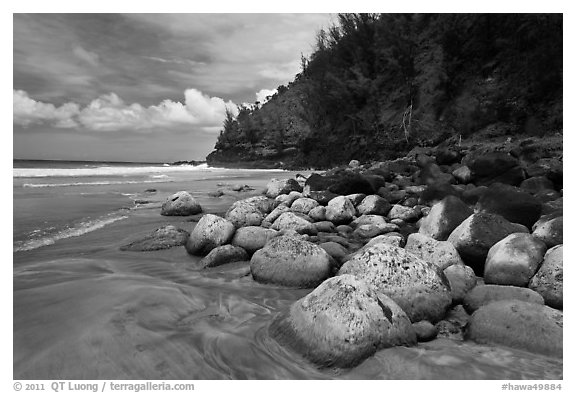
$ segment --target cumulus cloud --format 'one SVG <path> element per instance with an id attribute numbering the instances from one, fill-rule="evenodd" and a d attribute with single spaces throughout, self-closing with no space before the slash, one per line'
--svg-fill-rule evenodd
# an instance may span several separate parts
<path id="1" fill-rule="evenodd" d="M 175 128 L 192 125 L 206 132 L 214 132 L 220 130 L 227 108 L 237 115 L 237 106 L 231 101 L 225 101 L 221 98 L 208 96 L 196 89 L 187 89 L 184 93 L 184 102 L 165 100 L 158 104 L 145 107 L 137 103 L 128 104 L 115 93 L 105 94 L 92 101 L 82 109 L 76 103 L 68 103 L 56 108 L 54 105 L 33 100 L 23 91 L 14 91 L 14 123 L 24 126 L 35 124 L 48 124 L 63 128 L 80 127 L 96 131 L 147 130 L 163 128 Z"/>
<path id="2" fill-rule="evenodd" d="M 277 89 L 262 89 L 256 93 L 256 101 L 258 101 L 262 104 L 269 100 L 266 97 L 274 95 L 276 92 L 277 94 Z"/>

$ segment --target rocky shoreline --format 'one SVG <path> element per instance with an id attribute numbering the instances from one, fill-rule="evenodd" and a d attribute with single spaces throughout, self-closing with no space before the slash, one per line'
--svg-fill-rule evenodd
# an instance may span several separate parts
<path id="1" fill-rule="evenodd" d="M 321 367 L 352 368 L 381 349 L 396 346 L 413 346 L 420 342 L 443 338 L 509 347 L 556 358 L 563 357 L 563 273 L 562 258 L 563 236 L 563 172 L 561 151 L 545 149 L 534 140 L 526 139 L 511 146 L 506 144 L 465 147 L 453 144 L 430 148 L 416 148 L 402 159 L 361 164 L 353 160 L 347 165 L 305 177 L 270 180 L 264 194 L 236 201 L 222 217 L 212 214 L 202 214 L 202 206 L 185 190 L 175 194 L 162 205 L 161 215 L 197 215 L 200 219 L 190 235 L 172 226 L 161 227 L 148 237 L 125 246 L 123 250 L 146 251 L 184 245 L 189 254 L 202 257 L 196 268 L 204 269 L 239 261 L 249 261 L 252 279 L 265 285 L 314 289 L 310 293 L 271 319 L 268 332 L 277 342 Z"/>

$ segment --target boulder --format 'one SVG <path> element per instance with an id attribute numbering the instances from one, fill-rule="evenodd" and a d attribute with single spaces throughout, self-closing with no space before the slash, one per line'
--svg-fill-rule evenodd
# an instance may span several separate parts
<path id="1" fill-rule="evenodd" d="M 472 176 L 472 174 L 470 168 L 464 165 L 452 171 L 452 174 L 458 183 L 462 184 L 466 184 L 470 183 Z"/>
<path id="2" fill-rule="evenodd" d="M 314 235 L 318 233 L 315 226 L 305 218 L 306 216 L 301 215 L 291 212 L 285 212 L 278 218 L 274 222 L 271 228 L 278 231 L 284 231 L 292 229 L 301 234 L 307 234 Z"/>
<path id="3" fill-rule="evenodd" d="M 322 248 L 337 262 L 338 266 L 340 266 L 342 262 L 348 253 L 347 249 L 339 243 L 333 242 L 329 242 L 318 244 Z"/>
<path id="4" fill-rule="evenodd" d="M 472 268 L 462 264 L 453 264 L 444 269 L 443 272 L 447 278 L 450 284 L 451 291 L 453 302 L 453 304 L 458 304 L 463 302 L 466 295 L 469 291 L 475 287 L 477 283 L 477 279 Z"/>
<path id="5" fill-rule="evenodd" d="M 419 213 L 413 208 L 408 207 L 396 204 L 397 205 L 393 205 L 388 214 L 388 217 L 390 220 L 399 219 L 405 222 L 415 221 L 419 218 Z"/>
<path id="6" fill-rule="evenodd" d="M 296 302 L 287 310 L 278 315 L 269 326 L 269 335 L 282 345 L 287 347 L 300 354 L 312 362 L 322 367 L 336 367 L 345 368 L 357 365 L 380 349 L 401 345 L 416 345 L 416 336 L 408 318 L 401 308 L 386 296 L 375 292 L 362 281 L 350 275 L 343 275 L 327 280 L 306 296 Z"/>
<path id="7" fill-rule="evenodd" d="M 544 299 L 546 305 L 558 309 L 563 309 L 563 245 L 558 245 L 548 250 L 544 257 L 544 261 L 536 274 L 530 279 L 529 287 L 540 294 Z"/>
<path id="8" fill-rule="evenodd" d="M 418 180 L 419 184 L 423 184 L 430 185 L 438 183 L 449 183 L 453 182 L 454 178 L 451 174 L 445 173 L 442 170 L 437 164 L 433 163 L 428 163 L 421 169 Z"/>
<path id="9" fill-rule="evenodd" d="M 429 264 L 412 254 L 401 248 L 383 243 L 378 243 L 356 254 L 341 267 L 338 274 L 352 274 L 364 280 L 376 289 L 379 293 L 383 293 L 393 299 L 406 313 L 413 323 L 424 319 L 435 322 L 441 319 L 452 301 L 449 284 L 445 276 L 436 266 Z"/>
<path id="10" fill-rule="evenodd" d="M 291 208 L 292 211 L 298 213 L 307 214 L 314 208 L 319 206 L 318 202 L 310 198 L 304 198 L 304 197 L 296 200 L 292 203 Z"/>
<path id="11" fill-rule="evenodd" d="M 225 214 L 225 218 L 234 224 L 237 228 L 247 226 L 256 226 L 260 225 L 266 216 L 272 211 L 273 207 L 274 201 L 264 196 L 256 196 L 234 202 Z"/>
<path id="12" fill-rule="evenodd" d="M 385 216 L 390 211 L 391 207 L 390 203 L 385 199 L 377 195 L 369 195 L 364 198 L 361 203 L 357 206 L 357 210 L 360 215 L 366 215 L 373 214 Z"/>
<path id="13" fill-rule="evenodd" d="M 283 213 L 291 211 L 289 207 L 283 204 L 282 204 L 278 206 L 273 210 L 264 218 L 263 223 L 267 222 L 271 224 L 275 222 L 277 218 L 281 216 Z"/>
<path id="14" fill-rule="evenodd" d="M 360 166 L 360 162 L 357 160 L 351 160 L 348 165 L 351 168 L 358 168 Z"/>
<path id="15" fill-rule="evenodd" d="M 251 254 L 264 247 L 267 242 L 279 234 L 276 230 L 255 226 L 249 226 L 243 227 L 237 229 L 230 244 L 241 247 L 249 253 Z"/>
<path id="16" fill-rule="evenodd" d="M 333 232 L 337 231 L 335 226 L 332 222 L 328 221 L 320 221 L 313 223 L 313 224 L 318 232 Z"/>
<path id="17" fill-rule="evenodd" d="M 448 165 L 459 162 L 461 158 L 461 154 L 457 151 L 445 148 L 439 148 L 436 152 L 436 160 L 437 164 L 442 165 Z"/>
<path id="18" fill-rule="evenodd" d="M 161 211 L 161 215 L 168 216 L 185 216 L 198 214 L 202 212 L 202 209 L 200 205 L 188 192 L 184 191 L 179 191 L 168 198 L 162 205 Z"/>
<path id="19" fill-rule="evenodd" d="M 349 199 L 344 196 L 339 196 L 329 201 L 326 210 L 326 219 L 336 224 L 347 223 L 351 221 L 356 213 L 356 211 L 352 203 Z"/>
<path id="20" fill-rule="evenodd" d="M 265 247 L 255 252 L 250 261 L 251 274 L 255 280 L 262 283 L 268 283 L 291 287 L 306 288 L 313 288 L 330 276 L 332 266 L 330 260 L 331 258 L 325 250 L 314 244 L 294 236 L 283 235 L 274 238 L 267 242 Z"/>
<path id="21" fill-rule="evenodd" d="M 453 196 L 448 196 L 441 201 L 433 205 L 428 214 L 422 221 L 419 229 L 419 233 L 433 238 L 437 240 L 446 240 L 455 228 L 473 213 L 471 209 L 459 199 Z"/>
<path id="22" fill-rule="evenodd" d="M 446 269 L 449 266 L 456 264 L 463 264 L 463 262 L 454 246 L 450 242 L 444 241 L 438 241 L 428 236 L 418 233 L 412 233 L 407 238 L 405 250 L 417 256 L 424 261 L 437 266 L 442 270 Z"/>
<path id="23" fill-rule="evenodd" d="M 378 236 L 378 235 L 390 232 L 396 231 L 399 229 L 397 225 L 391 223 L 387 223 L 383 216 L 376 215 L 363 215 L 356 219 L 350 225 L 355 228 L 354 233 L 361 237 L 365 238 Z"/>
<path id="24" fill-rule="evenodd" d="M 546 249 L 546 245 L 541 241 L 526 233 L 514 233 L 509 235 L 492 246 L 487 255 L 484 270 L 484 279 L 487 284 L 526 286 L 537 271 L 543 260 Z"/>
<path id="25" fill-rule="evenodd" d="M 563 244 L 563 216 L 559 216 L 555 217 L 551 216 L 543 216 L 540 220 L 535 223 L 532 229 L 533 230 L 532 235 L 537 239 L 545 243 L 547 247 L 553 247 L 560 244 Z"/>
<path id="26" fill-rule="evenodd" d="M 455 187 L 450 184 L 443 182 L 435 183 L 428 186 L 426 188 L 419 197 L 418 204 L 431 206 L 437 203 L 442 200 L 448 196 L 454 196 L 459 197 L 459 192 Z"/>
<path id="27" fill-rule="evenodd" d="M 472 177 L 475 181 L 477 185 L 488 185 L 494 182 L 499 181 L 507 184 L 518 185 L 524 178 L 523 172 L 519 166 L 519 161 L 513 157 L 505 153 L 499 152 L 491 152 L 487 153 L 482 151 L 478 151 L 468 155 L 463 159 L 462 163 L 470 168 L 472 173 Z"/>
<path id="28" fill-rule="evenodd" d="M 432 340 L 436 337 L 438 333 L 438 329 L 434 325 L 427 321 L 418 321 L 420 322 L 412 323 L 412 327 L 416 334 L 417 340 L 420 342 L 424 342 Z"/>
<path id="29" fill-rule="evenodd" d="M 557 158 L 542 158 L 527 167 L 527 173 L 529 177 L 545 176 L 553 182 L 555 189 L 563 189 L 563 165 L 562 161 Z"/>
<path id="30" fill-rule="evenodd" d="M 492 246 L 510 234 L 522 231 L 521 227 L 513 224 L 508 221 L 501 216 L 487 213 L 475 213 L 464 220 L 448 237 L 448 241 L 452 243 L 460 255 L 464 263 L 472 267 L 477 275 L 483 275 L 484 271 L 484 266 L 488 252 Z M 523 232 L 528 232 L 527 229 Z"/>
<path id="31" fill-rule="evenodd" d="M 318 222 L 323 221 L 326 219 L 326 207 L 324 206 L 316 206 L 309 211 L 308 214 L 311 219 Z"/>
<path id="32" fill-rule="evenodd" d="M 355 207 L 357 207 L 363 200 L 366 196 L 366 194 L 358 193 L 354 194 L 346 195 L 347 198 L 350 199 L 350 200 Z"/>
<path id="33" fill-rule="evenodd" d="M 177 228 L 171 225 L 167 225 L 155 230 L 150 234 L 141 239 L 132 242 L 126 245 L 120 247 L 120 250 L 125 251 L 151 251 L 167 249 L 172 247 L 181 246 L 185 244 L 190 234 L 185 230 Z"/>
<path id="34" fill-rule="evenodd" d="M 220 246 L 213 249 L 205 257 L 200 260 L 200 264 L 203 268 L 207 268 L 219 266 L 224 264 L 236 262 L 241 261 L 246 261 L 249 259 L 248 254 L 244 248 L 228 244 L 226 245 Z"/>
<path id="35" fill-rule="evenodd" d="M 530 227 L 537 221 L 541 214 L 542 210 L 542 204 L 536 198 L 520 188 L 498 183 L 494 183 L 483 194 L 478 201 L 475 208 L 475 212 L 498 214 L 507 219 L 508 221 L 518 223 Z"/>
<path id="36" fill-rule="evenodd" d="M 484 186 L 479 186 L 477 187 L 472 184 L 468 184 L 467 187 L 469 187 L 462 192 L 461 199 L 466 203 L 471 205 L 475 205 L 485 192 L 487 191 L 488 187 Z"/>
<path id="37" fill-rule="evenodd" d="M 284 194 L 288 194 L 292 191 L 302 192 L 302 188 L 298 182 L 294 179 L 280 179 L 272 178 L 267 185 L 266 196 L 270 198 L 275 198 L 279 195 Z"/>
<path id="38" fill-rule="evenodd" d="M 284 194 L 278 195 L 275 199 L 276 203 L 280 205 L 281 204 L 290 207 L 294 201 L 298 199 L 303 197 L 302 193 L 296 191 L 292 191 L 288 194 Z"/>
<path id="39" fill-rule="evenodd" d="M 467 312 L 471 314 L 481 307 L 495 301 L 508 300 L 515 300 L 544 305 L 544 298 L 536 292 L 530 289 L 521 287 L 500 285 L 480 285 L 476 286 L 466 294 L 463 300 L 463 305 Z"/>
<path id="40" fill-rule="evenodd" d="M 206 214 L 199 221 L 190 235 L 185 245 L 187 252 L 192 255 L 206 255 L 213 249 L 219 246 L 229 243 L 235 232 L 235 226 L 229 221 L 223 218 L 210 214 Z"/>
<path id="41" fill-rule="evenodd" d="M 516 300 L 504 300 L 490 303 L 478 309 L 471 317 L 467 328 L 466 337 L 481 344 L 490 344 L 503 345 L 549 356 L 563 358 L 563 313 L 559 311 L 543 305 Z"/>
<path id="42" fill-rule="evenodd" d="M 542 191 L 550 190 L 554 190 L 554 186 L 553 182 L 548 179 L 547 177 L 543 176 L 535 176 L 537 177 L 532 177 L 525 180 L 520 184 L 520 188 L 534 195 Z"/>

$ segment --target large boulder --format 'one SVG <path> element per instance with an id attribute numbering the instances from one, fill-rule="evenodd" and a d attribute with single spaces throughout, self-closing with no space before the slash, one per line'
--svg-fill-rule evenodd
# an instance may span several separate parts
<path id="1" fill-rule="evenodd" d="M 453 164 L 459 162 L 461 158 L 461 154 L 457 151 L 446 148 L 438 148 L 436 152 L 436 162 L 440 165 L 448 165 Z"/>
<path id="2" fill-rule="evenodd" d="M 526 228 L 523 229 L 517 225 L 511 223 L 501 216 L 487 213 L 475 213 L 463 221 L 448 237 L 448 241 L 452 243 L 460 255 L 464 263 L 472 267 L 477 275 L 483 275 L 485 261 L 489 251 L 492 246 L 510 234 L 518 232 L 529 232 Z"/>
<path id="3" fill-rule="evenodd" d="M 202 212 L 202 209 L 200 205 L 187 191 L 181 191 L 174 194 L 168 198 L 162 205 L 161 211 L 161 215 L 168 216 L 185 216 L 198 214 Z"/>
<path id="4" fill-rule="evenodd" d="M 467 328 L 466 337 L 481 344 L 490 344 L 503 345 L 549 356 L 561 358 L 563 354 L 563 313 L 559 311 L 543 305 L 514 300 L 504 300 L 490 303 L 480 308 L 471 316 Z"/>
<path id="5" fill-rule="evenodd" d="M 375 288 L 379 293 L 383 293 L 391 298 L 403 309 L 413 322 L 424 320 L 436 322 L 443 317 L 452 300 L 448 281 L 442 272 L 435 266 L 425 262 L 416 256 L 401 248 L 383 243 L 378 243 L 356 254 L 341 267 L 338 274 L 352 274 L 364 280 Z"/>
<path id="6" fill-rule="evenodd" d="M 466 265 L 460 264 L 453 264 L 444 269 L 443 272 L 447 278 L 450 284 L 452 299 L 454 304 L 462 303 L 467 293 L 477 285 L 477 279 L 472 268 Z"/>
<path id="7" fill-rule="evenodd" d="M 514 185 L 519 185 L 525 178 L 522 168 L 520 168 L 518 160 L 508 154 L 500 152 L 491 152 L 487 153 L 482 151 L 478 151 L 468 155 L 463 159 L 462 163 L 470 168 L 473 179 L 477 185 L 488 185 L 495 182 L 499 182 Z"/>
<path id="8" fill-rule="evenodd" d="M 302 192 L 302 188 L 298 182 L 294 179 L 280 179 L 272 178 L 267 185 L 266 196 L 270 198 L 275 198 L 282 194 L 288 194 L 292 191 Z"/>
<path id="9" fill-rule="evenodd" d="M 522 287 L 499 285 L 489 285 L 480 285 L 476 286 L 467 293 L 463 300 L 463 305 L 467 312 L 471 314 L 481 307 L 486 305 L 492 302 L 504 300 L 515 300 L 544 305 L 544 298 L 536 292 L 530 289 Z"/>
<path id="10" fill-rule="evenodd" d="M 466 184 L 470 183 L 472 176 L 471 170 L 465 165 L 462 166 L 452 171 L 452 174 L 458 183 L 462 184 Z"/>
<path id="11" fill-rule="evenodd" d="M 236 262 L 241 261 L 245 261 L 249 260 L 248 253 L 241 247 L 240 247 L 229 244 L 217 247 L 210 251 L 205 257 L 200 260 L 200 264 L 203 268 L 207 268 L 219 266 L 224 264 Z"/>
<path id="12" fill-rule="evenodd" d="M 310 198 L 299 198 L 294 201 L 291 206 L 291 210 L 296 213 L 309 214 L 310 211 L 314 208 L 319 206 L 318 202 Z"/>
<path id="13" fill-rule="evenodd" d="M 362 201 L 357 207 L 358 213 L 362 215 L 366 215 L 375 214 L 384 216 L 390 211 L 391 207 L 390 203 L 385 199 L 377 195 L 370 195 L 365 197 Z"/>
<path id="14" fill-rule="evenodd" d="M 306 234 L 315 235 L 317 232 L 316 227 L 302 215 L 298 215 L 297 213 L 290 212 L 286 212 L 281 214 L 281 216 L 275 220 L 271 228 L 275 230 L 280 231 L 294 230 L 301 234 Z"/>
<path id="15" fill-rule="evenodd" d="M 185 245 L 187 252 L 192 255 L 206 255 L 213 249 L 219 246 L 229 243 L 233 236 L 235 231 L 235 227 L 230 221 L 212 214 L 206 214 L 199 221 L 190 235 Z"/>
<path id="16" fill-rule="evenodd" d="M 444 182 L 440 182 L 431 184 L 421 193 L 418 199 L 418 203 L 422 205 L 426 205 L 431 206 L 449 196 L 459 197 L 459 193 L 457 189 L 449 183 Z"/>
<path id="17" fill-rule="evenodd" d="M 475 212 L 480 212 L 498 214 L 507 219 L 508 221 L 522 224 L 530 228 L 537 221 L 541 214 L 542 210 L 542 203 L 527 192 L 519 188 L 499 183 L 493 183 L 483 194 L 478 201 L 475 208 Z"/>
<path id="18" fill-rule="evenodd" d="M 329 201 L 326 210 L 326 219 L 336 224 L 344 224 L 350 222 L 353 218 L 356 213 L 356 211 L 351 201 L 345 196 L 339 196 Z"/>
<path id="19" fill-rule="evenodd" d="M 559 245 L 548 250 L 544 257 L 544 261 L 536 274 L 532 278 L 528 287 L 541 294 L 544 299 L 546 305 L 558 309 L 563 309 L 563 245 Z"/>
<path id="20" fill-rule="evenodd" d="M 387 217 L 391 220 L 397 219 L 401 220 L 405 222 L 416 221 L 419 216 L 419 211 L 413 208 L 396 204 L 395 203 L 390 210 Z"/>
<path id="21" fill-rule="evenodd" d="M 466 204 L 456 197 L 452 196 L 448 196 L 441 201 L 433 205 L 428 214 L 422 221 L 418 233 L 429 236 L 437 240 L 446 240 L 455 228 L 474 212 Z"/>
<path id="22" fill-rule="evenodd" d="M 449 183 L 453 182 L 454 178 L 451 174 L 445 173 L 442 170 L 437 164 L 433 163 L 428 163 L 422 167 L 419 176 L 419 183 L 429 185 L 437 183 Z"/>
<path id="23" fill-rule="evenodd" d="M 250 266 L 252 275 L 255 280 L 262 283 L 268 283 L 291 287 L 308 288 L 313 288 L 330 276 L 332 267 L 330 257 L 325 250 L 314 244 L 294 236 L 283 235 L 274 238 L 267 242 L 265 247 L 255 252 L 251 259 Z"/>
<path id="24" fill-rule="evenodd" d="M 519 286 L 527 286 L 531 278 L 537 271 L 543 260 L 544 255 L 546 251 L 546 245 L 541 241 L 526 233 L 514 233 L 509 235 L 492 246 L 487 255 L 484 270 L 484 279 L 487 284 L 512 285 Z"/>
<path id="25" fill-rule="evenodd" d="M 267 241 L 279 235 L 276 230 L 255 226 L 249 226 L 247 227 L 242 227 L 237 229 L 231 242 L 232 245 L 241 247 L 251 254 L 264 247 Z"/>
<path id="26" fill-rule="evenodd" d="M 560 244 L 563 244 L 563 216 L 558 216 L 556 217 L 552 216 L 544 216 L 533 225 L 532 230 L 532 235 L 546 244 L 547 247 L 553 247 Z"/>
<path id="27" fill-rule="evenodd" d="M 278 315 L 269 326 L 269 335 L 284 346 L 290 348 L 321 367 L 353 367 L 382 348 L 403 345 L 416 345 L 416 336 L 409 319 L 401 308 L 389 298 L 374 291 L 362 281 L 350 275 L 342 275 L 325 281 L 312 292 L 296 302 L 287 310 Z"/>
<path id="28" fill-rule="evenodd" d="M 234 224 L 237 228 L 245 226 L 256 226 L 261 224 L 264 219 L 272 210 L 274 203 L 274 201 L 264 196 L 256 196 L 253 197 L 237 201 L 233 203 L 226 213 L 225 218 Z"/>
<path id="29" fill-rule="evenodd" d="M 437 266 L 442 270 L 446 269 L 449 266 L 456 264 L 463 264 L 463 262 L 454 246 L 450 242 L 444 241 L 438 241 L 428 236 L 417 233 L 412 233 L 407 238 L 405 250 L 417 256 L 426 262 L 430 263 Z"/>
<path id="30" fill-rule="evenodd" d="M 553 182 L 548 179 L 547 177 L 543 176 L 535 176 L 525 180 L 520 184 L 520 188 L 534 195 L 540 192 L 545 191 L 554 190 L 554 186 Z"/>
<path id="31" fill-rule="evenodd" d="M 167 225 L 157 229 L 143 238 L 132 242 L 126 245 L 120 247 L 120 250 L 125 251 L 152 251 L 166 249 L 177 246 L 181 246 L 185 244 L 190 234 L 185 230 L 176 227 L 171 225 Z"/>

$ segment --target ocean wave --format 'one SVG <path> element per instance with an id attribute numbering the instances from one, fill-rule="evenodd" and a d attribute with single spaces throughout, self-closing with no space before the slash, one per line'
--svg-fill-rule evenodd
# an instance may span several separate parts
<path id="1" fill-rule="evenodd" d="M 100 218 L 79 223 L 78 225 L 64 229 L 54 234 L 50 234 L 39 238 L 27 240 L 14 245 L 14 252 L 27 251 L 42 247 L 51 245 L 60 240 L 72 237 L 77 237 L 102 228 L 115 222 L 128 218 L 128 216 L 122 215 L 121 216 L 115 215 L 108 215 Z M 37 233 L 39 231 L 33 231 Z"/>
<path id="2" fill-rule="evenodd" d="M 132 175 L 156 173 L 177 172 L 203 171 L 215 169 L 216 168 L 209 168 L 207 164 L 203 164 L 195 166 L 190 165 L 174 166 L 153 166 L 131 167 L 111 166 L 80 168 L 13 168 L 13 178 L 32 177 L 71 177 L 94 176 L 107 176 Z"/>
<path id="3" fill-rule="evenodd" d="M 170 180 L 141 180 L 137 181 L 131 180 L 127 180 L 125 181 L 105 181 L 85 182 L 63 183 L 24 183 L 21 187 L 30 188 L 60 187 L 77 186 L 91 186 L 108 185 L 131 184 L 156 183 L 164 183 L 172 181 Z"/>

